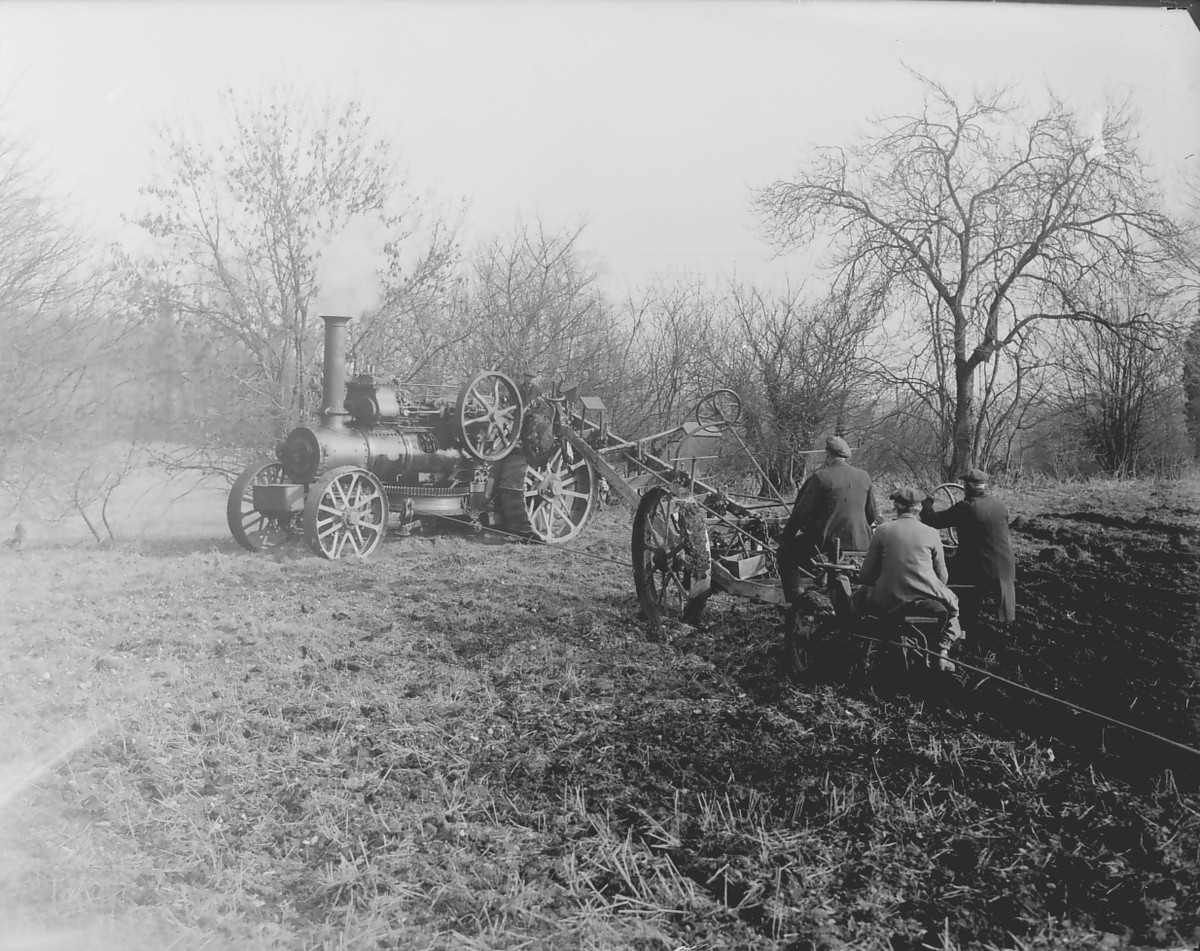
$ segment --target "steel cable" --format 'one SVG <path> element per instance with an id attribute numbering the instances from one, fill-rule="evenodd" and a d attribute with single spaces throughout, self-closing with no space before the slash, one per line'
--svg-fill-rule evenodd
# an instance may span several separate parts
<path id="1" fill-rule="evenodd" d="M 1153 739 L 1186 752 L 1200 757 L 1199 749 L 1099 712 L 1020 683 L 988 670 L 980 668 L 956 658 L 952 663 L 985 677 L 1061 705 L 1110 724 Z M 626 569 L 632 569 L 632 564 L 592 553 L 563 546 L 553 546 L 543 540 L 509 532 L 489 526 L 480 526 L 480 530 L 524 544 L 551 548 L 577 556 L 611 564 Z M 891 647 L 898 646 L 893 642 L 851 632 L 850 636 L 860 640 Z M 935 657 L 941 657 L 937 652 L 914 645 L 905 645 L 910 649 Z M 462 521 L 448 516 L 433 515 L 439 518 L 461 525 Z"/>
<path id="2" fill-rule="evenodd" d="M 518 543 L 531 546 L 552 548 L 557 551 L 566 552 L 581 557 L 604 562 L 628 569 L 632 568 L 632 562 L 623 562 L 590 552 L 570 548 L 563 545 L 555 545 L 538 538 L 505 531 L 491 526 L 478 525 L 478 531 L 487 533 L 508 539 Z M 437 514 L 430 516 L 421 516 L 438 518 L 460 526 L 464 524 L 459 518 Z"/>
<path id="3" fill-rule="evenodd" d="M 1111 724 L 1154 739 L 1200 757 L 1200 750 L 1149 730 L 1145 729 L 1017 682 L 990 671 L 972 665 L 956 658 L 952 663 L 981 675 L 987 679 L 993 679 L 1012 687 L 1024 691 Z M 877 644 L 895 647 L 897 643 L 850 632 L 851 637 Z M 905 645 L 905 648 L 920 652 L 939 659 L 941 655 L 935 651 L 915 645 Z"/>

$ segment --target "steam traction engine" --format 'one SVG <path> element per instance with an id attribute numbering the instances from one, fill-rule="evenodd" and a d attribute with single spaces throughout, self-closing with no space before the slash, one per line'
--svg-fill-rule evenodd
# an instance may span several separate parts
<path id="1" fill-rule="evenodd" d="M 366 557 L 375 551 L 394 519 L 403 525 L 421 519 L 450 519 L 476 528 L 486 525 L 554 544 L 578 535 L 591 515 L 597 478 L 591 464 L 566 440 L 555 437 L 555 408 L 532 388 L 519 388 L 509 376 L 495 371 L 479 372 L 460 388 L 456 399 L 405 400 L 396 387 L 380 385 L 367 374 L 345 381 L 346 317 L 325 316 L 323 404 L 318 425 L 295 428 L 276 448 L 276 460 L 262 459 L 245 469 L 232 486 L 227 507 L 228 524 L 235 539 L 252 552 L 277 547 L 302 534 L 314 552 L 326 558 Z"/>

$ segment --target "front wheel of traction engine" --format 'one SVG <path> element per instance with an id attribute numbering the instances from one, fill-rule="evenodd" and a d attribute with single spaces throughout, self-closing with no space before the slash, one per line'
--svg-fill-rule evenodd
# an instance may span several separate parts
<path id="1" fill-rule="evenodd" d="M 652 486 L 643 497 L 634 516 L 632 544 L 634 584 L 640 605 L 652 627 L 657 628 L 668 618 L 690 623 L 698 622 L 711 591 L 711 547 L 703 510 L 696 499 L 677 497 L 663 486 Z"/>
<path id="2" fill-rule="evenodd" d="M 254 485 L 272 485 L 286 482 L 283 465 L 276 460 L 260 459 L 247 467 L 234 482 L 227 501 L 227 523 L 235 540 L 244 548 L 254 552 L 279 548 L 294 540 L 295 518 L 271 516 L 259 512 L 254 506 L 253 489 Z"/>
<path id="3" fill-rule="evenodd" d="M 388 500 L 382 484 L 372 472 L 356 467 L 338 467 L 325 474 L 310 488 L 303 515 L 304 534 L 314 553 L 328 559 L 337 559 L 349 556 L 365 558 L 374 552 L 386 534 L 389 512 Z"/>

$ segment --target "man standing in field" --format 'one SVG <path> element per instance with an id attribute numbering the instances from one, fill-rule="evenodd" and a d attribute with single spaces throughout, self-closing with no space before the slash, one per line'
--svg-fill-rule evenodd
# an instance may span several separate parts
<path id="1" fill-rule="evenodd" d="M 786 631 L 793 630 L 804 602 L 801 596 L 803 566 L 815 557 L 831 553 L 836 543 L 844 551 L 864 551 L 870 542 L 872 526 L 878 517 L 869 473 L 848 463 L 853 451 L 843 437 L 833 436 L 826 439 L 824 466 L 806 480 L 798 493 L 790 516 L 782 532 L 777 553 L 777 562 L 781 585 L 788 607 L 785 622 Z"/>
<path id="2" fill-rule="evenodd" d="M 944 603 L 950 613 L 940 644 L 929 646 L 938 653 L 939 669 L 952 673 L 955 667 L 948 657 L 951 644 L 964 636 L 958 621 L 959 603 L 955 594 L 948 586 L 948 574 L 942 542 L 937 531 L 921 522 L 920 515 L 923 494 L 915 488 L 903 487 L 890 494 L 898 517 L 881 525 L 875 530 L 859 574 L 860 587 L 855 593 L 853 602 L 856 613 L 884 616 L 911 602 L 931 599 Z"/>
<path id="3" fill-rule="evenodd" d="M 934 512 L 932 498 L 926 495 L 921 512 L 921 521 L 934 528 L 955 528 L 958 536 L 958 551 L 950 563 L 951 579 L 955 585 L 972 586 L 971 591 L 963 593 L 963 615 L 966 625 L 974 632 L 983 600 L 995 600 L 1001 628 L 1005 627 L 1015 619 L 1015 561 L 1008 524 L 1008 514 L 1005 505 L 987 492 L 988 474 L 980 469 L 971 468 L 961 475 L 966 497 L 943 512 Z"/>

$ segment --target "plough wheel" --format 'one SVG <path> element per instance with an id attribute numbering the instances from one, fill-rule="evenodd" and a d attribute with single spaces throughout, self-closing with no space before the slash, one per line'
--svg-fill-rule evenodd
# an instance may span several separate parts
<path id="1" fill-rule="evenodd" d="M 595 504 L 595 489 L 598 481 L 590 463 L 568 443 L 562 441 L 542 466 L 529 463 L 523 453 L 515 453 L 502 463 L 498 479 L 497 510 L 504 527 L 511 532 L 531 535 L 542 542 L 556 544 L 570 540 L 581 532 L 589 520 Z"/>
<path id="2" fill-rule="evenodd" d="M 741 399 L 735 391 L 728 389 L 718 389 L 709 393 L 698 402 L 695 408 L 695 420 L 701 428 L 714 430 L 736 423 L 741 416 Z"/>
<path id="3" fill-rule="evenodd" d="M 965 497 L 965 490 L 961 484 L 952 482 L 938 485 L 931 493 L 934 499 L 935 510 L 943 510 L 952 506 Z M 950 548 L 958 548 L 957 530 L 951 527 L 942 530 L 944 546 Z"/>
<path id="4" fill-rule="evenodd" d="M 234 482 L 229 495 L 227 505 L 227 521 L 233 537 L 243 547 L 251 551 L 262 551 L 281 547 L 294 539 L 295 518 L 281 518 L 264 515 L 254 508 L 253 497 L 253 486 L 286 483 L 283 465 L 279 462 L 267 459 L 260 459 L 246 468 Z"/>
<path id="5" fill-rule="evenodd" d="M 638 599 L 648 620 L 655 628 L 668 618 L 694 624 L 701 615 L 711 591 L 711 548 L 703 511 L 696 499 L 676 497 L 664 486 L 652 486 L 643 497 L 634 516 L 632 547 L 634 581 Z"/>
<path id="6" fill-rule="evenodd" d="M 386 494 L 378 478 L 367 470 L 355 467 L 338 467 L 325 474 L 310 488 L 303 515 L 304 534 L 313 551 L 324 558 L 336 559 L 348 556 L 366 557 L 374 552 L 386 533 L 389 512 Z"/>
<path id="7" fill-rule="evenodd" d="M 508 456 L 520 437 L 523 411 L 522 403 L 517 386 L 508 376 L 495 371 L 485 371 L 477 374 L 462 387 L 456 406 L 456 420 L 459 438 L 465 452 L 481 462 L 496 462 Z"/>

